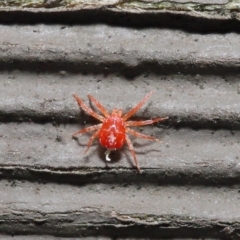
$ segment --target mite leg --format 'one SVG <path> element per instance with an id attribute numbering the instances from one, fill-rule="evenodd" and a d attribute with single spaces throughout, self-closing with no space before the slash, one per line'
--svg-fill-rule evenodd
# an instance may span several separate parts
<path id="1" fill-rule="evenodd" d="M 135 152 L 134 151 L 133 146 L 131 142 L 131 141 L 127 135 L 126 133 L 126 141 L 128 145 L 130 151 L 133 156 L 134 160 L 134 164 L 136 167 L 139 173 L 141 173 L 140 167 L 139 167 Z"/>
<path id="2" fill-rule="evenodd" d="M 153 123 L 166 120 L 167 118 L 168 120 L 168 117 L 164 117 L 162 118 L 158 118 L 149 120 L 141 121 L 128 121 L 124 124 L 127 126 L 140 126 L 153 124 Z"/>
<path id="3" fill-rule="evenodd" d="M 145 103 L 152 94 L 154 92 L 152 91 L 144 97 L 138 104 L 127 113 L 123 116 L 123 120 L 125 121 L 138 111 Z"/>
<path id="4" fill-rule="evenodd" d="M 94 133 L 90 138 L 87 145 L 87 148 L 84 153 L 86 153 L 89 149 L 96 137 L 98 136 L 100 129 Z"/>
<path id="5" fill-rule="evenodd" d="M 101 128 L 102 124 L 100 124 L 92 126 L 82 129 L 79 131 L 73 134 L 72 136 L 76 136 L 76 135 L 84 133 L 93 131 L 98 129 Z"/>
<path id="6" fill-rule="evenodd" d="M 137 137 L 144 138 L 144 139 L 153 140 L 160 141 L 160 140 L 154 137 L 147 135 L 145 135 L 135 131 L 135 130 L 128 128 L 126 128 L 126 132 L 127 132 Z"/>
<path id="7" fill-rule="evenodd" d="M 104 117 L 100 115 L 95 112 L 89 107 L 75 94 L 73 94 L 73 96 L 76 100 L 80 108 L 81 108 L 90 115 L 102 122 L 106 119 Z"/>
<path id="8" fill-rule="evenodd" d="M 106 118 L 109 117 L 109 113 L 108 112 L 102 104 L 96 99 L 92 96 L 90 95 L 88 95 L 89 99 L 95 104 L 100 111 Z"/>

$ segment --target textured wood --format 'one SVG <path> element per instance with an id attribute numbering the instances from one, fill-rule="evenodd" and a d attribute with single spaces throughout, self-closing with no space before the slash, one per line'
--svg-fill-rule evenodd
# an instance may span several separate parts
<path id="1" fill-rule="evenodd" d="M 192 15 L 183 11 L 181 16 L 171 12 L 155 14 L 151 12 L 123 13 L 125 7 L 133 7 L 134 2 L 121 2 L 118 11 L 106 9 L 79 10 L 39 10 L 33 9 L 17 11 L 2 9 L 0 21 L 23 24 L 0 25 L 0 178 L 0 239 L 50 239 L 135 239 L 240 239 L 239 191 L 240 171 L 239 154 L 240 100 L 239 75 L 240 44 L 239 22 L 230 20 L 223 14 L 221 18 Z M 138 160 L 143 171 L 140 175 L 133 166 L 132 157 L 126 147 L 112 154 L 112 163 L 105 163 L 104 149 L 96 141 L 87 153 L 83 155 L 89 135 L 84 135 L 72 140 L 71 134 L 84 127 L 98 122 L 80 110 L 71 94 L 76 93 L 88 104 L 87 94 L 91 93 L 109 110 L 118 107 L 127 111 L 141 100 L 152 89 L 155 93 L 133 119 L 145 119 L 163 116 L 170 117 L 166 122 L 139 128 L 140 132 L 158 137 L 162 142 L 150 142 L 132 137 Z M 180 1 L 181 6 L 188 4 Z M 31 19 L 37 24 L 31 25 Z"/>
<path id="2" fill-rule="evenodd" d="M 8 10 L 13 8 L 14 10 L 18 9 L 20 10 L 24 9 L 32 11 L 35 9 L 48 12 L 62 12 L 74 10 L 98 10 L 102 11 L 102 9 L 112 11 L 122 12 L 139 13 L 147 12 L 150 13 L 169 13 L 193 16 L 202 18 L 211 19 L 238 19 L 239 21 L 240 16 L 239 14 L 240 4 L 238 0 L 194 0 L 189 2 L 184 0 L 166 1 L 155 1 L 147 0 L 143 1 L 135 0 L 137 1 L 129 0 L 105 0 L 101 1 L 89 0 L 88 1 L 84 0 L 12 0 L 10 1 L 4 1 L 0 2 L 0 7 L 3 11 Z"/>

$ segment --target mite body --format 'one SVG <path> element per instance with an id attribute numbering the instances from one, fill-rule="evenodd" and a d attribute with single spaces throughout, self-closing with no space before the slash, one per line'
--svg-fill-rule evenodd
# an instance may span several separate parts
<path id="1" fill-rule="evenodd" d="M 122 110 L 115 108 L 112 111 L 110 115 L 103 105 L 92 96 L 88 95 L 89 98 L 95 105 L 102 114 L 102 115 L 95 112 L 89 107 L 75 94 L 73 95 L 77 102 L 80 108 L 81 108 L 90 115 L 97 119 L 102 123 L 92 126 L 83 129 L 73 134 L 74 136 L 88 132 L 95 131 L 88 141 L 87 148 L 85 152 L 86 153 L 92 144 L 94 140 L 98 137 L 101 145 L 107 149 L 106 153 L 106 160 L 110 161 L 109 155 L 111 151 L 120 149 L 126 142 L 134 159 L 134 164 L 140 173 L 140 168 L 130 139 L 127 134 L 129 133 L 137 137 L 144 138 L 150 140 L 161 141 L 156 138 L 139 133 L 128 127 L 133 126 L 140 126 L 152 124 L 156 122 L 162 121 L 168 119 L 168 117 L 158 118 L 148 120 L 140 121 L 126 121 L 141 108 L 152 94 L 154 92 L 150 92 L 137 105 L 124 115 L 123 114 Z"/>

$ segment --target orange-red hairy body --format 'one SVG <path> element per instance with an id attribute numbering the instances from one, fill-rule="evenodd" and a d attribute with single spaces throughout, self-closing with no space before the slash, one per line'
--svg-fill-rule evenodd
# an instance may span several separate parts
<path id="1" fill-rule="evenodd" d="M 122 147 L 125 142 L 125 135 L 126 133 L 125 126 L 124 122 L 121 117 L 114 115 L 112 115 L 104 121 L 99 133 L 99 141 L 102 146 L 108 149 L 118 149 Z"/>
<path id="2" fill-rule="evenodd" d="M 87 148 L 85 152 L 86 153 L 93 142 L 98 137 L 101 145 L 107 149 L 105 153 L 106 157 L 106 161 L 111 161 L 109 155 L 113 150 L 120 149 L 126 142 L 133 157 L 134 163 L 140 174 L 141 172 L 140 167 L 139 167 L 135 152 L 134 153 L 133 145 L 128 135 L 129 134 L 142 138 L 150 140 L 154 140 L 159 141 L 157 138 L 140 133 L 130 128 L 131 127 L 142 126 L 151 124 L 162 121 L 168 119 L 168 117 L 158 117 L 158 118 L 140 121 L 128 121 L 129 118 L 134 114 L 142 107 L 153 92 L 150 92 L 134 107 L 128 112 L 124 115 L 121 109 L 114 108 L 111 113 L 97 100 L 93 96 L 89 95 L 88 96 L 91 101 L 100 112 L 99 114 L 89 107 L 75 94 L 73 95 L 77 102 L 80 107 L 86 112 L 90 115 L 99 120 L 101 123 L 82 129 L 72 135 L 74 136 L 85 133 L 95 131 L 90 138 L 87 144 Z"/>

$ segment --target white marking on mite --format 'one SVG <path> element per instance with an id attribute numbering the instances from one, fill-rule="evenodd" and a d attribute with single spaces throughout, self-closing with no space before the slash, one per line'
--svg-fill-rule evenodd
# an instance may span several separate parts
<path id="1" fill-rule="evenodd" d="M 110 144 L 114 144 L 116 139 L 116 138 L 113 133 L 112 130 L 110 134 L 108 137 L 108 141 Z"/>
<path id="2" fill-rule="evenodd" d="M 113 130 L 118 131 L 116 125 L 114 124 L 110 126 L 108 130 L 111 131 L 109 130 L 115 129 Z"/>
<path id="3" fill-rule="evenodd" d="M 109 153 L 110 155 L 111 151 L 112 150 L 108 149 L 107 150 L 105 153 L 106 157 L 106 161 L 111 161 L 111 159 L 109 157 Z"/>
<path id="4" fill-rule="evenodd" d="M 117 149 L 107 149 L 107 151 L 105 153 L 106 157 L 106 161 L 111 161 L 110 157 L 109 156 L 111 152 L 112 151 Z"/>

